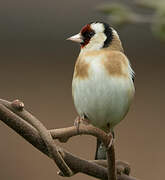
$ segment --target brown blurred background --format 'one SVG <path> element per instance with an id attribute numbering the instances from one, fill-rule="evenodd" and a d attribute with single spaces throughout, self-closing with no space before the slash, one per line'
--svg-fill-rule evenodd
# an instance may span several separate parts
<path id="1" fill-rule="evenodd" d="M 69 0 L 70 1 L 60 0 L 13 0 L 1 0 L 0 5 L 0 90 L 0 98 L 11 100 L 18 98 L 24 101 L 26 108 L 35 115 L 49 128 L 57 128 L 71 126 L 76 115 L 72 100 L 71 91 L 71 83 L 74 64 L 79 52 L 79 45 L 65 41 L 66 38 L 78 32 L 83 25 L 91 21 L 102 20 L 107 21 L 105 17 L 96 12 L 94 9 L 101 1 L 97 0 L 83 1 Z M 125 51 L 131 62 L 136 74 L 135 84 L 136 88 L 136 96 L 130 111 L 124 121 L 117 126 L 115 130 L 116 134 L 116 153 L 117 159 L 125 160 L 131 164 L 132 170 L 132 175 L 144 180 L 164 179 L 165 145 L 165 114 L 165 85 L 164 81 L 165 75 L 165 42 L 161 42 L 152 36 L 148 25 L 129 25 L 119 30 L 120 37 L 123 43 Z M 0 121 L 0 139 L 1 143 L 0 152 L 0 180 L 35 180 L 64 179 L 56 175 L 57 169 L 55 164 Z M 95 150 L 95 138 L 87 136 L 82 136 L 74 138 L 67 143 L 62 145 L 68 150 L 84 158 L 93 159 Z M 69 179 L 75 180 L 94 179 L 81 174 L 77 174 Z"/>

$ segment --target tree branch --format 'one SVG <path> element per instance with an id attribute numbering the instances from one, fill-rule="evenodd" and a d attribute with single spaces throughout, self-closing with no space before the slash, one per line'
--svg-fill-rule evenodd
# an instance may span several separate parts
<path id="1" fill-rule="evenodd" d="M 71 137 L 75 135 L 78 135 L 76 131 L 77 131 L 75 127 L 64 128 L 60 129 L 52 130 L 47 130 L 44 125 L 27 111 L 24 108 L 23 104 L 19 101 L 14 101 L 11 103 L 4 100 L 0 100 L 0 119 L 7 125 L 15 131 L 35 147 L 42 152 L 54 160 L 57 165 L 62 173 L 58 174 L 66 176 L 71 176 L 76 173 L 81 172 L 100 179 L 107 179 L 107 168 L 103 167 L 102 165 L 95 161 L 88 161 L 75 156 L 63 149 L 59 147 L 57 147 L 52 138 L 57 139 L 64 142 Z M 106 138 L 107 134 L 96 128 L 95 128 L 90 125 L 85 127 L 84 125 L 80 125 L 80 134 L 89 134 L 99 138 L 106 144 L 108 142 Z M 117 180 L 135 180 L 135 178 L 129 176 L 122 170 L 117 176 Z"/>
<path id="2" fill-rule="evenodd" d="M 109 172 L 108 177 L 111 179 L 116 180 L 116 173 L 115 160 L 115 156 L 114 143 L 112 143 L 111 147 L 107 149 L 107 158 L 108 168 L 107 166 L 108 170 L 108 174 Z"/>

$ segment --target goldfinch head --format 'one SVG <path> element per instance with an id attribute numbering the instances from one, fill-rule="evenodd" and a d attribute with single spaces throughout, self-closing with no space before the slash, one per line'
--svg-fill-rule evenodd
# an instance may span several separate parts
<path id="1" fill-rule="evenodd" d="M 80 43 L 82 51 L 83 50 L 98 50 L 103 48 L 107 48 L 115 45 L 115 43 L 119 44 L 120 47 L 121 45 L 121 43 L 118 35 L 116 31 L 106 23 L 102 22 L 93 22 L 84 26 L 79 33 L 67 39 L 70 40 Z"/>

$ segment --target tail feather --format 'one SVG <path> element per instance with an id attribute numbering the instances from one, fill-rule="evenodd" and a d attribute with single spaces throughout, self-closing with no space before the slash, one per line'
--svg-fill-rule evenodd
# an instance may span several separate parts
<path id="1" fill-rule="evenodd" d="M 103 144 L 98 138 L 97 140 L 96 151 L 95 156 L 95 160 L 105 160 L 106 158 L 106 148 Z"/>
<path id="2" fill-rule="evenodd" d="M 106 148 L 102 142 L 97 138 L 96 152 L 95 155 L 95 160 L 106 160 Z M 113 136 L 113 138 L 115 138 L 114 131 L 112 130 L 111 132 Z"/>

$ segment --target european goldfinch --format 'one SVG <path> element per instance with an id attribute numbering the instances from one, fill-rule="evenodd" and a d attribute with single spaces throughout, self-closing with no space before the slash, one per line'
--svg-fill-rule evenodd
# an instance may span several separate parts
<path id="1" fill-rule="evenodd" d="M 72 84 L 72 94 L 75 106 L 75 107 L 81 119 L 86 118 L 91 124 L 103 130 L 108 133 L 113 131 L 114 126 L 120 122 L 126 115 L 133 99 L 135 90 L 133 80 L 134 76 L 134 72 L 131 67 L 128 58 L 125 56 L 121 42 L 118 35 L 116 31 L 106 23 L 102 22 L 93 22 L 84 26 L 78 34 L 67 39 L 80 43 L 81 47 L 80 53 L 77 59 L 75 66 Z M 95 159 L 98 159 L 97 154 Z"/>

